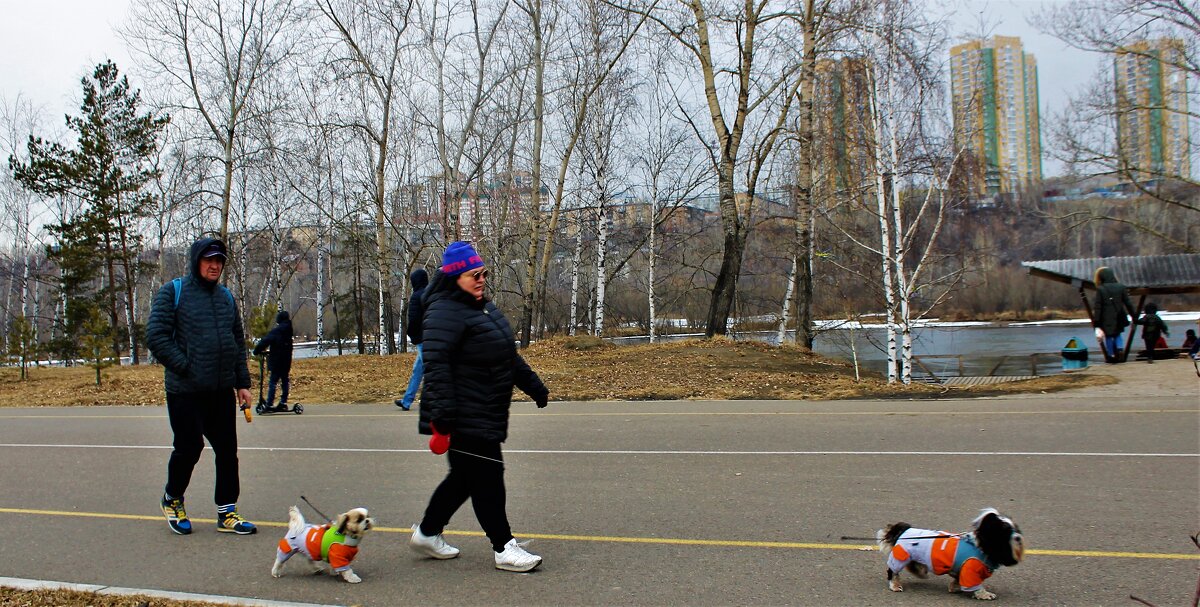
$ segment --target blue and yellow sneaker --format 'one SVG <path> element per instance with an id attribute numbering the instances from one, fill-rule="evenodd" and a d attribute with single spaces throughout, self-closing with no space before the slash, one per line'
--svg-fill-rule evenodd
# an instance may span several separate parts
<path id="1" fill-rule="evenodd" d="M 218 512 L 217 519 L 217 532 L 232 533 L 242 535 L 256 534 L 257 530 L 255 525 L 241 517 L 235 507 L 225 512 Z"/>
<path id="2" fill-rule="evenodd" d="M 167 520 L 169 526 L 174 533 L 181 535 L 186 535 L 192 533 L 192 527 L 190 521 L 187 516 L 182 498 L 169 499 L 164 495 L 161 504 L 161 509 Z"/>

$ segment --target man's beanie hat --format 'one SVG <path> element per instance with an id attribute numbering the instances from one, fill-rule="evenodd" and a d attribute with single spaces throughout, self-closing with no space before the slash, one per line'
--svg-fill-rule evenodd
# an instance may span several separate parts
<path id="1" fill-rule="evenodd" d="M 443 253 L 442 272 L 449 276 L 457 276 L 467 271 L 485 266 L 484 262 L 469 242 L 457 241 L 450 244 Z"/>

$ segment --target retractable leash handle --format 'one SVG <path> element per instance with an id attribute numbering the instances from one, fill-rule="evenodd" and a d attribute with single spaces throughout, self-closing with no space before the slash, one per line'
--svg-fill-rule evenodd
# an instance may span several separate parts
<path id="1" fill-rule="evenodd" d="M 248 404 L 242 403 L 238 406 L 243 413 L 246 423 L 252 423 L 252 417 L 251 408 Z"/>

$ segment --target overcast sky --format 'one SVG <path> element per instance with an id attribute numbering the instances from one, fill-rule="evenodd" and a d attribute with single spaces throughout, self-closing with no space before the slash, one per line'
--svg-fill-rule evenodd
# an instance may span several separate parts
<path id="1" fill-rule="evenodd" d="M 80 78 L 105 58 L 114 60 L 122 71 L 128 71 L 132 61 L 123 41 L 115 34 L 115 28 L 125 20 L 130 0 L 0 0 L 0 94 L 0 102 L 11 104 L 18 94 L 45 110 L 59 126 L 63 114 L 77 111 Z M 1038 64 L 1042 121 L 1065 106 L 1067 95 L 1079 90 L 1096 71 L 1099 57 L 1071 49 L 1056 39 L 1039 33 L 1027 23 L 1027 17 L 1045 4 L 1064 0 L 940 0 L 935 4 L 931 0 L 930 9 L 951 13 L 957 30 L 953 44 L 967 35 L 979 32 L 982 22 L 990 34 L 1019 36 L 1026 51 L 1034 54 Z M 1058 174 L 1061 168 L 1046 158 L 1044 168 L 1047 176 Z"/>

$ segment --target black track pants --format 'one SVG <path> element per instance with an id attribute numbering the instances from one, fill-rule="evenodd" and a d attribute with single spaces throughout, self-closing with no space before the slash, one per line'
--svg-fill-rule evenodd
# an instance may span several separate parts
<path id="1" fill-rule="evenodd" d="M 213 450 L 216 469 L 214 499 L 217 505 L 236 504 L 240 492 L 237 451 L 236 418 L 237 409 L 235 393 L 231 388 L 223 390 L 191 393 L 167 394 L 167 407 L 170 424 L 174 434 L 173 449 L 168 462 L 168 476 L 165 491 L 169 496 L 182 498 L 189 485 L 194 467 L 198 461 L 207 439 Z"/>
<path id="2" fill-rule="evenodd" d="M 503 477 L 504 467 L 498 460 L 502 461 L 500 443 L 473 439 L 452 435 L 451 449 L 447 454 L 450 471 L 432 495 L 420 526 L 423 534 L 432 536 L 441 533 L 455 512 L 470 498 L 476 517 L 496 552 L 502 552 L 505 544 L 513 538 L 506 513 L 506 495 Z"/>

